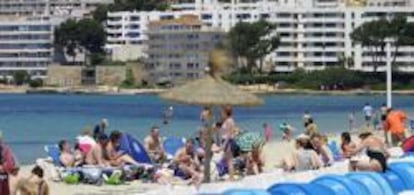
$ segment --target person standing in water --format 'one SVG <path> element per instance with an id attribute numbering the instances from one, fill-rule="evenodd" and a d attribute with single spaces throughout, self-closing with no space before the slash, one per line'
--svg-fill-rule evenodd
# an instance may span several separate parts
<path id="1" fill-rule="evenodd" d="M 163 112 L 163 124 L 165 125 L 169 124 L 170 120 L 171 121 L 173 114 L 173 107 L 171 106 Z"/>
<path id="2" fill-rule="evenodd" d="M 312 117 L 309 111 L 310 110 L 306 110 L 304 113 L 303 118 L 303 122 L 305 123 L 309 122 L 310 119 L 312 119 Z"/>
<path id="3" fill-rule="evenodd" d="M 353 131 L 355 128 L 355 113 L 354 111 L 350 113 L 348 118 L 349 122 L 349 131 Z"/>
<path id="4" fill-rule="evenodd" d="M 263 124 L 264 133 L 265 141 L 268 142 L 269 142 L 272 136 L 272 130 L 271 126 L 266 123 Z"/>
<path id="5" fill-rule="evenodd" d="M 365 120 L 367 127 L 370 127 L 370 123 L 372 119 L 373 111 L 373 110 L 372 106 L 368 103 L 367 102 L 363 108 L 363 111 L 365 119 Z"/>

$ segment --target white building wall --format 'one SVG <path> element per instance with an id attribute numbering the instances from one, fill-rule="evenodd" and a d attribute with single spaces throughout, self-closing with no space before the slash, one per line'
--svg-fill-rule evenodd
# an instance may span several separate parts
<path id="1" fill-rule="evenodd" d="M 186 14 L 198 15 L 205 25 L 220 28 L 227 32 L 239 21 L 252 22 L 264 19 L 277 25 L 277 32 L 281 38 L 282 45 L 265 59 L 275 64 L 274 70 L 282 72 L 291 71 L 297 68 L 303 68 L 307 70 L 317 70 L 337 64 L 338 56 L 353 57 L 354 61 L 352 69 L 367 71 L 373 71 L 372 66 L 365 65 L 372 60 L 370 56 L 363 56 L 363 49 L 357 44 L 353 44 L 350 35 L 353 30 L 364 22 L 378 18 L 378 13 L 383 15 L 390 16 L 394 13 L 408 13 L 410 21 L 414 20 L 414 7 L 406 6 L 388 6 L 394 1 L 399 2 L 403 0 L 381 0 L 381 6 L 376 5 L 371 7 L 346 7 L 343 1 L 335 0 L 330 1 L 322 0 L 309 1 L 303 0 L 277 0 L 273 1 L 246 3 L 218 3 L 214 1 L 206 3 L 172 5 L 177 9 L 184 10 L 161 12 L 157 11 L 147 12 L 120 12 L 108 13 L 109 18 L 107 22 L 108 42 L 106 46 L 109 49 L 122 45 L 143 45 L 147 38 L 146 33 L 148 21 L 180 17 Z M 406 71 L 414 70 L 414 64 L 410 65 L 414 60 L 414 47 L 408 47 L 401 50 L 403 56 L 396 61 L 407 64 L 400 69 Z M 378 71 L 384 71 L 386 67 L 379 67 Z M 131 19 L 135 17 L 139 17 L 139 22 Z M 392 62 L 389 57 L 387 63 Z"/>

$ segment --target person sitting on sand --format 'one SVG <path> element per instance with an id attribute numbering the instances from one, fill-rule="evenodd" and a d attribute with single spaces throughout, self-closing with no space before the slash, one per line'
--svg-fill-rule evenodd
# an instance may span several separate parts
<path id="1" fill-rule="evenodd" d="M 318 133 L 318 128 L 316 124 L 315 124 L 313 119 L 311 118 L 309 118 L 307 122 L 304 123 L 305 129 L 305 134 L 311 137 Z"/>
<path id="2" fill-rule="evenodd" d="M 321 167 L 322 167 L 322 163 L 316 152 L 315 152 L 311 146 L 310 139 L 307 135 L 302 134 L 297 137 L 295 141 L 295 145 L 296 149 L 291 158 L 285 158 L 282 163 L 284 170 L 289 171 L 295 170 L 296 171 L 300 171 L 317 169 Z"/>
<path id="3" fill-rule="evenodd" d="M 161 143 L 160 135 L 159 131 L 159 127 L 155 126 L 153 126 L 150 131 L 150 133 L 144 140 L 144 146 L 148 154 L 152 161 L 153 162 L 157 163 L 161 163 L 166 159 L 166 155 Z"/>
<path id="4" fill-rule="evenodd" d="M 97 137 L 97 144 L 92 147 L 86 156 L 85 162 L 89 165 L 93 165 L 106 166 L 110 164 L 105 160 L 103 156 L 104 152 L 104 147 L 105 149 L 109 141 L 108 136 L 104 134 L 102 134 Z"/>
<path id="5" fill-rule="evenodd" d="M 59 141 L 58 145 L 60 152 L 60 154 L 59 159 L 61 164 L 65 167 L 72 167 L 77 166 L 83 163 L 83 159 L 82 156 L 77 159 L 76 159 L 74 154 L 72 153 L 70 145 L 68 141 L 66 140 L 63 140 Z"/>
<path id="6" fill-rule="evenodd" d="M 31 175 L 27 178 L 19 180 L 17 184 L 17 189 L 20 193 L 18 194 L 23 195 L 50 195 L 48 183 L 43 179 L 44 173 L 43 169 L 38 166 L 36 166 L 31 170 Z"/>
<path id="7" fill-rule="evenodd" d="M 84 129 L 80 135 L 76 137 L 76 141 L 78 145 L 79 149 L 82 153 L 85 157 L 89 151 L 96 143 L 95 139 L 91 136 L 91 132 L 87 129 Z"/>
<path id="8" fill-rule="evenodd" d="M 247 153 L 247 157 L 245 163 L 246 161 L 246 166 L 247 174 L 254 175 L 258 174 L 263 172 L 264 163 L 264 159 L 262 151 L 263 149 L 263 144 L 254 144 L 251 151 Z"/>
<path id="9" fill-rule="evenodd" d="M 110 135 L 108 145 L 107 143 L 105 147 L 104 148 L 103 156 L 106 161 L 108 161 L 111 166 L 119 167 L 125 164 L 130 164 L 138 166 L 142 165 L 141 164 L 137 162 L 130 156 L 128 154 L 122 153 L 117 152 L 117 149 L 119 146 L 122 133 L 118 131 L 112 131 Z"/>
<path id="10" fill-rule="evenodd" d="M 333 155 L 332 152 L 327 145 L 326 141 L 324 136 L 320 134 L 316 134 L 311 137 L 311 143 L 315 151 L 320 157 L 324 166 L 331 166 L 334 161 Z"/>
<path id="11" fill-rule="evenodd" d="M 345 158 L 349 158 L 352 151 L 352 150 L 356 148 L 356 147 L 355 143 L 351 140 L 351 137 L 349 132 L 343 132 L 341 135 L 341 149 L 342 157 Z"/>
<path id="12" fill-rule="evenodd" d="M 361 139 L 361 143 L 354 149 L 351 150 L 351 155 L 355 155 L 359 153 L 364 150 L 366 151 L 366 154 L 369 158 L 369 160 L 359 159 L 351 159 L 350 164 L 350 170 L 355 171 L 357 170 L 362 171 L 368 171 L 385 172 L 387 168 L 387 160 L 390 155 L 387 150 L 386 146 L 383 140 L 369 132 L 359 134 L 359 138 Z"/>
<path id="13" fill-rule="evenodd" d="M 203 177 L 200 171 L 200 164 L 194 150 L 193 144 L 193 140 L 191 139 L 187 139 L 184 146 L 178 150 L 175 156 L 173 163 L 177 166 L 175 169 L 175 175 L 181 177 L 185 179 L 191 179 L 192 183 L 196 185 L 198 185 L 202 182 L 203 178 Z"/>

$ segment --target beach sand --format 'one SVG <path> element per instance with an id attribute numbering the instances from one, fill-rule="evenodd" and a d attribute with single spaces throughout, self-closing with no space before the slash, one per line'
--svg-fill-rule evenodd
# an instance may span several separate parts
<path id="1" fill-rule="evenodd" d="M 294 149 L 294 141 L 271 141 L 265 145 L 264 149 L 265 161 L 265 166 L 264 173 L 256 176 L 248 176 L 239 181 L 231 182 L 217 182 L 208 184 L 204 184 L 197 190 L 194 186 L 178 185 L 174 186 L 170 185 L 169 186 L 151 183 L 142 183 L 140 180 L 117 186 L 104 185 L 98 186 L 81 184 L 75 185 L 71 185 L 60 182 L 56 182 L 48 180 L 51 194 L 68 195 L 118 195 L 141 194 L 181 194 L 194 194 L 198 192 L 214 192 L 218 193 L 230 187 L 244 187 L 242 186 L 259 187 L 264 188 L 278 181 L 308 181 L 322 173 L 341 173 L 346 172 L 346 165 L 326 168 L 322 170 L 314 171 L 303 173 L 284 173 L 276 167 L 280 164 L 281 159 L 285 156 L 290 154 Z M 31 169 L 34 165 L 22 166 L 18 177 L 24 177 L 29 175 Z M 46 175 L 46 179 L 51 176 Z"/>

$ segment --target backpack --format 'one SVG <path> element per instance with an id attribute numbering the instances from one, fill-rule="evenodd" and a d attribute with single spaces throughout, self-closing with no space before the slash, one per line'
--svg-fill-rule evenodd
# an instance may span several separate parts
<path id="1" fill-rule="evenodd" d="M 89 184 L 99 185 L 97 186 L 99 186 L 103 184 L 102 171 L 101 169 L 97 168 L 83 168 L 81 172 L 82 174 L 82 182 Z"/>

